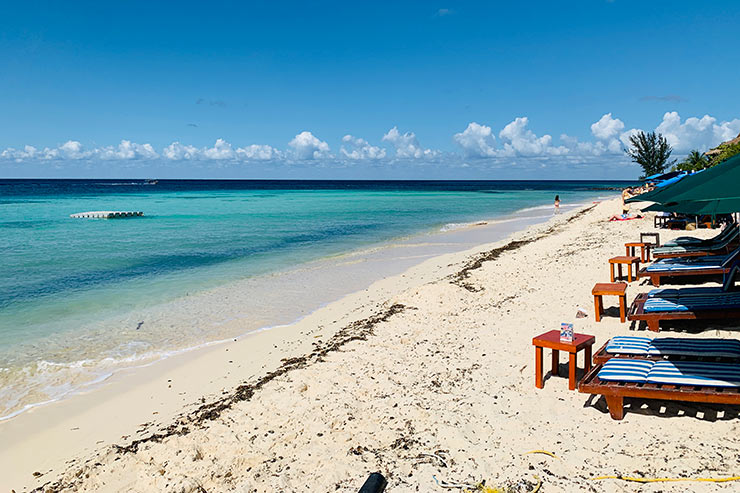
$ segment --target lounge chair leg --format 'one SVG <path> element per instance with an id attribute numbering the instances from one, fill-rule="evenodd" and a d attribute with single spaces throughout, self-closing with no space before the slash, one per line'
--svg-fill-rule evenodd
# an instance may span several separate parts
<path id="1" fill-rule="evenodd" d="M 659 287 L 660 285 L 660 276 L 651 276 L 651 284 L 656 287 Z"/>
<path id="2" fill-rule="evenodd" d="M 612 419 L 617 420 L 622 420 L 624 416 L 623 396 L 605 396 L 606 401 L 608 409 Z"/>
<path id="3" fill-rule="evenodd" d="M 647 321 L 648 329 L 653 332 L 658 332 L 660 331 L 659 324 L 659 320 L 649 320 Z"/>

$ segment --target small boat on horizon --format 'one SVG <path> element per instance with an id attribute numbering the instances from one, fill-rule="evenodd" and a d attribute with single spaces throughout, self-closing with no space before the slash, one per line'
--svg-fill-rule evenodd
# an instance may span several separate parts
<path id="1" fill-rule="evenodd" d="M 155 185 L 159 183 L 160 182 L 156 179 L 147 179 L 146 181 L 145 179 L 145 184 L 150 185 Z"/>

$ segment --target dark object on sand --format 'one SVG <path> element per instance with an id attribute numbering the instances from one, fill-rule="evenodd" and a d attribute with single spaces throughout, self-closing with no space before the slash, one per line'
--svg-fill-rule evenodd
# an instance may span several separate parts
<path id="1" fill-rule="evenodd" d="M 365 482 L 359 491 L 359 493 L 382 493 L 385 489 L 387 485 L 387 481 L 382 474 L 378 473 L 372 473 Z"/>

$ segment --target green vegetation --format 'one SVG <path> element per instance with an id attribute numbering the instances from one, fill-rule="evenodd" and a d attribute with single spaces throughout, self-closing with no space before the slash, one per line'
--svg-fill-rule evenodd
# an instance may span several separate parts
<path id="1" fill-rule="evenodd" d="M 710 166 L 717 164 L 735 155 L 740 154 L 740 142 L 730 144 L 723 144 L 718 147 L 721 152 L 711 157 Z"/>
<path id="2" fill-rule="evenodd" d="M 672 152 L 672 148 L 661 134 L 654 132 L 646 133 L 641 131 L 630 137 L 630 148 L 625 151 L 633 161 L 641 165 L 644 173 L 643 177 L 665 172 L 668 167 L 674 164 L 676 160 L 669 161 Z"/>
<path id="3" fill-rule="evenodd" d="M 711 166 L 709 159 L 702 154 L 697 150 L 692 150 L 685 159 L 673 167 L 673 170 L 678 171 L 685 171 L 692 172 L 701 170 Z"/>

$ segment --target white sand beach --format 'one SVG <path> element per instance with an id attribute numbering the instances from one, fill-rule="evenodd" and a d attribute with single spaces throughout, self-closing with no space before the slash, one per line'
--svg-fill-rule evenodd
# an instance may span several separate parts
<path id="1" fill-rule="evenodd" d="M 608 257 L 624 254 L 624 242 L 637 240 L 640 232 L 653 231 L 652 215 L 635 221 L 608 222 L 608 217 L 621 212 L 619 199 L 560 215 L 499 242 L 482 244 L 469 251 L 438 256 L 324 307 L 294 324 L 191 352 L 120 376 L 100 389 L 28 412 L 0 424 L 0 485 L 3 491 L 119 491 L 218 492 L 331 491 L 356 492 L 369 474 L 378 470 L 389 479 L 388 492 L 464 491 L 479 483 L 522 491 L 558 492 L 567 491 L 735 491 L 740 483 L 689 482 L 637 484 L 598 476 L 619 475 L 652 478 L 722 478 L 740 475 L 738 408 L 665 401 L 628 401 L 624 421 L 612 421 L 603 399 L 568 390 L 568 378 L 547 377 L 543 389 L 535 389 L 532 337 L 570 321 L 578 332 L 596 335 L 595 350 L 614 335 L 638 334 L 615 316 L 615 298 L 604 298 L 609 311 L 599 324 L 594 321 L 592 286 L 609 280 Z M 725 323 L 719 328 L 684 336 L 738 337 Z M 628 303 L 639 293 L 651 288 L 643 282 L 632 282 L 628 289 Z M 687 233 L 660 230 L 662 240 Z M 579 306 L 588 311 L 588 318 L 575 319 Z M 708 238 L 717 232 L 701 230 L 691 234 Z M 565 373 L 566 358 L 561 356 L 561 374 Z"/>

